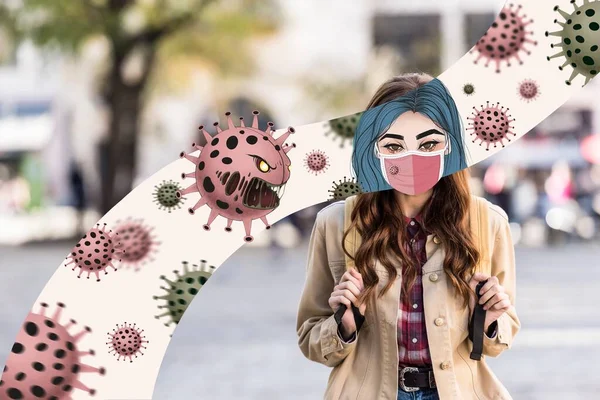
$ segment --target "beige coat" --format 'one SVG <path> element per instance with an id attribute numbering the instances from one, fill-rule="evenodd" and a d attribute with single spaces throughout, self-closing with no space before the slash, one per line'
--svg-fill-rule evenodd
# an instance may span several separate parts
<path id="1" fill-rule="evenodd" d="M 345 255 L 341 247 L 345 212 L 344 201 L 338 201 L 319 211 L 310 239 L 306 284 L 300 301 L 297 322 L 300 349 L 307 358 L 332 368 L 324 399 L 356 400 L 396 399 L 398 388 L 398 365 L 397 322 L 401 284 L 401 273 L 392 287 L 384 296 L 367 304 L 364 323 L 355 340 L 348 344 L 343 342 L 338 335 L 332 309 L 328 306 L 328 298 L 346 269 Z M 472 345 L 468 337 L 468 323 L 470 312 L 455 295 L 454 288 L 443 270 L 444 250 L 431 234 L 426 243 L 427 261 L 423 268 L 424 309 L 431 356 L 438 392 L 442 400 L 506 400 L 512 397 L 486 364 L 485 356 L 496 357 L 510 347 L 521 325 L 513 307 L 498 319 L 498 330 L 494 340 L 484 336 L 484 355 L 480 362 L 469 358 Z M 498 278 L 514 306 L 515 298 L 515 268 L 514 251 L 507 218 L 502 209 L 484 200 L 489 207 L 488 218 L 489 272 Z M 378 261 L 375 265 L 380 277 L 378 292 L 385 286 L 386 272 Z M 478 212 L 474 200 L 470 216 Z"/>

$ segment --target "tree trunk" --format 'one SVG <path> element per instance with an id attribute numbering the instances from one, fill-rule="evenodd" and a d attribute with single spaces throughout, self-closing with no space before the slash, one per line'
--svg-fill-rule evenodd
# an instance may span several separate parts
<path id="1" fill-rule="evenodd" d="M 109 140 L 105 148 L 105 158 L 106 162 L 102 182 L 102 194 L 101 211 L 104 215 L 111 209 L 132 190 L 135 173 L 137 144 L 137 137 L 139 125 L 139 117 L 141 113 L 141 97 L 143 90 L 143 85 L 129 86 L 123 82 L 120 76 L 120 67 L 121 63 L 117 61 L 114 66 L 115 71 L 111 74 L 108 90 L 108 100 L 110 112 L 109 135 Z"/>

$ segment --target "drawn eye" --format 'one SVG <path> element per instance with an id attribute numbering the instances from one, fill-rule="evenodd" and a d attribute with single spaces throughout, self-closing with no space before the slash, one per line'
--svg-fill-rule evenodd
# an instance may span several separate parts
<path id="1" fill-rule="evenodd" d="M 268 172 L 271 169 L 267 162 L 262 159 L 258 158 L 256 160 L 256 164 L 259 170 L 264 173 Z"/>

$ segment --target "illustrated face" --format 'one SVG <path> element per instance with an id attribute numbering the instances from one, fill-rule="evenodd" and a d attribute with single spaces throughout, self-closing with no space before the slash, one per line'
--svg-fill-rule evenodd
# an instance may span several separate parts
<path id="1" fill-rule="evenodd" d="M 392 124 L 387 132 L 380 136 L 377 145 L 379 153 L 383 155 L 399 155 L 405 152 L 412 151 L 416 151 L 425 153 L 441 151 L 446 147 L 447 138 L 447 134 L 441 129 L 430 119 L 420 113 L 410 112 L 405 112 Z M 450 151 L 446 150 L 446 154 Z"/>

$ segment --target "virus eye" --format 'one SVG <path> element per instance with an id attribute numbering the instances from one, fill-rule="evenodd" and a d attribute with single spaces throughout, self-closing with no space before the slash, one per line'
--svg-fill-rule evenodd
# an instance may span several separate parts
<path id="1" fill-rule="evenodd" d="M 288 167 L 288 169 L 290 172 L 292 168 L 291 163 Z"/>
<path id="2" fill-rule="evenodd" d="M 266 161 L 262 159 L 257 157 L 256 159 L 256 163 L 257 167 L 260 171 L 264 173 L 268 172 L 271 168 L 270 167 Z"/>

